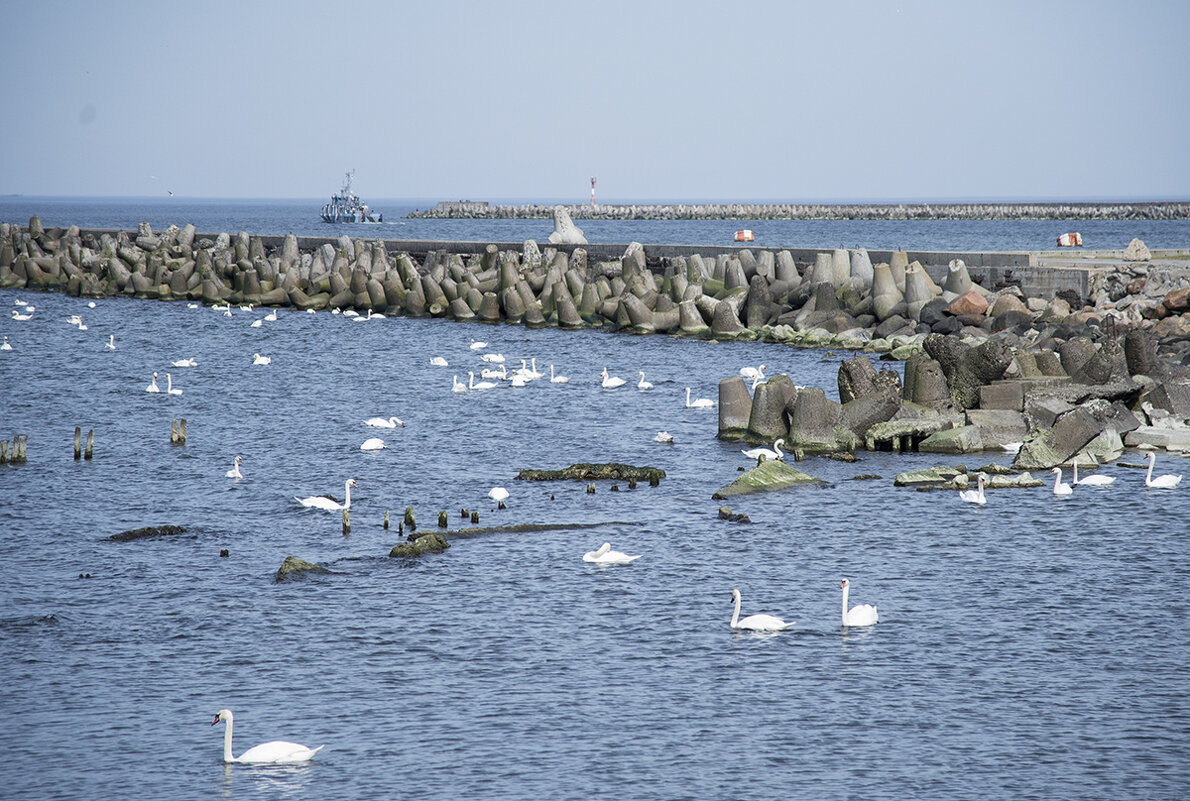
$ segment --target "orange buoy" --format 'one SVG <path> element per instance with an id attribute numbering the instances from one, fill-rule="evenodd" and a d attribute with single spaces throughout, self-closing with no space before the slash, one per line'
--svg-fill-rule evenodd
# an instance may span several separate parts
<path id="1" fill-rule="evenodd" d="M 1057 243 L 1059 247 L 1064 247 L 1083 246 L 1081 234 L 1076 232 L 1061 234 L 1057 239 Z"/>
<path id="2" fill-rule="evenodd" d="M 745 229 L 743 230 L 736 231 L 734 237 L 736 242 L 749 242 L 754 241 L 754 235 L 752 230 Z"/>

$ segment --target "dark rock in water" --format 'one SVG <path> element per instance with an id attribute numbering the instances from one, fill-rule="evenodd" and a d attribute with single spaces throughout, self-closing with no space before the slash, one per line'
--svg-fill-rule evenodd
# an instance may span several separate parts
<path id="1" fill-rule="evenodd" d="M 632 466 L 620 463 L 577 463 L 566 468 L 559 470 L 522 469 L 515 478 L 519 480 L 538 481 L 573 480 L 624 480 L 628 479 L 647 480 L 654 485 L 657 480 L 666 476 L 665 471 L 658 468 Z"/>
<path id="2" fill-rule="evenodd" d="M 399 543 L 391 549 L 389 557 L 414 557 L 429 553 L 440 553 L 451 546 L 442 535 L 437 533 L 429 533 L 417 537 L 411 541 Z"/>
<path id="3" fill-rule="evenodd" d="M 142 539 L 181 534 L 187 531 L 184 527 L 171 525 L 167 525 L 156 527 L 147 527 L 123 532 L 107 537 L 108 541 L 119 542 L 124 542 Z"/>
<path id="4" fill-rule="evenodd" d="M 308 574 L 329 574 L 331 571 L 324 567 L 290 555 L 282 563 L 275 576 L 275 583 L 304 577 Z"/>
<path id="5" fill-rule="evenodd" d="M 842 405 L 841 414 L 841 422 L 861 439 L 872 425 L 890 420 L 901 407 L 902 400 L 899 392 L 890 387 L 879 387 Z"/>
<path id="6" fill-rule="evenodd" d="M 711 497 L 717 500 L 729 497 L 782 489 L 794 486 L 826 483 L 819 479 L 804 473 L 780 461 L 764 461 L 756 467 L 749 470 L 729 485 L 715 492 Z"/>
<path id="7" fill-rule="evenodd" d="M 866 356 L 857 356 L 842 363 L 839 368 L 837 379 L 839 399 L 840 403 L 844 405 L 851 401 L 870 393 L 874 390 L 876 378 L 876 368 Z"/>
<path id="8" fill-rule="evenodd" d="M 749 516 L 743 513 L 733 513 L 730 508 L 721 505 L 718 512 L 719 519 L 734 522 L 747 523 L 751 523 Z"/>

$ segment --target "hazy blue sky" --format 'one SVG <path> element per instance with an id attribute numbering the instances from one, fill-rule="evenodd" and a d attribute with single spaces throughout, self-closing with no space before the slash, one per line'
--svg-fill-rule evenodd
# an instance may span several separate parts
<path id="1" fill-rule="evenodd" d="M 847 2 L 619 2 L 439 2 L 59 2 L 4 3 L 0 75 L 0 195 L 176 195 L 194 197 L 324 197 L 339 186 L 345 169 L 356 169 L 355 189 L 366 198 L 584 200 L 596 175 L 598 199 L 841 200 L 1190 198 L 1190 2 L 1132 2 Z"/>

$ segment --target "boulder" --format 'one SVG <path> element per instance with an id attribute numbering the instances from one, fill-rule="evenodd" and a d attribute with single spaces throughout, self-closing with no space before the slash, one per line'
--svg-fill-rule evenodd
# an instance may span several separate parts
<path id="1" fill-rule="evenodd" d="M 1024 470 L 1047 469 L 1066 463 L 1102 431 L 1104 427 L 1082 408 L 1076 408 L 1058 418 L 1051 429 L 1042 431 L 1040 435 L 1025 441 L 1013 462 L 1013 467 Z"/>
<path id="2" fill-rule="evenodd" d="M 841 405 L 841 423 L 854 433 L 857 437 L 863 438 L 871 426 L 890 420 L 901 407 L 901 395 L 891 387 L 882 386 Z"/>
<path id="3" fill-rule="evenodd" d="M 325 567 L 306 561 L 294 556 L 290 556 L 285 559 L 275 575 L 274 583 L 306 577 L 310 574 L 327 574 L 331 572 Z"/>
<path id="4" fill-rule="evenodd" d="M 956 295 L 946 308 L 946 313 L 953 316 L 966 315 L 984 315 L 989 308 L 986 299 L 979 293 L 974 290 L 969 290 L 961 294 Z"/>
<path id="5" fill-rule="evenodd" d="M 583 245 L 587 244 L 583 231 L 576 226 L 570 216 L 569 212 L 563 206 L 555 206 L 553 210 L 554 230 L 549 237 L 549 243 L 554 244 Z"/>
<path id="6" fill-rule="evenodd" d="M 1146 262 L 1151 260 L 1151 254 L 1149 250 L 1141 240 L 1134 237 L 1124 251 L 1122 257 L 1124 261 L 1133 262 Z"/>
<path id="7" fill-rule="evenodd" d="M 822 480 L 804 473 L 781 461 L 764 461 L 746 472 L 730 484 L 714 493 L 711 498 L 718 500 L 736 496 L 783 489 L 794 486 L 817 485 L 824 483 Z"/>
<path id="8" fill-rule="evenodd" d="M 823 390 L 816 387 L 809 387 L 798 392 L 791 421 L 788 442 L 790 448 L 803 448 L 807 450 L 833 450 L 836 446 L 835 426 L 841 421 L 841 405 L 827 398 Z"/>
<path id="9" fill-rule="evenodd" d="M 870 393 L 875 389 L 877 371 L 867 356 L 858 356 L 840 363 L 837 379 L 838 391 L 840 403 L 845 404 L 857 398 Z"/>
<path id="10" fill-rule="evenodd" d="M 398 543 L 390 551 L 389 556 L 394 558 L 403 557 L 416 557 L 428 553 L 440 553 L 451 546 L 442 535 L 437 533 L 426 533 L 410 541 Z"/>

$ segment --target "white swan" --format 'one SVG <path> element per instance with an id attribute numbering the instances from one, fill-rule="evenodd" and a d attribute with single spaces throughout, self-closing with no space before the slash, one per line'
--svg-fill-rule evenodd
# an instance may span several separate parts
<path id="1" fill-rule="evenodd" d="M 381 438 L 369 438 L 362 443 L 360 447 L 360 451 L 369 451 L 385 449 L 387 447 Z"/>
<path id="2" fill-rule="evenodd" d="M 1072 486 L 1086 485 L 1091 486 L 1105 486 L 1109 485 L 1115 481 L 1115 477 L 1102 475 L 1092 475 L 1084 477 L 1080 480 L 1078 474 L 1078 460 L 1076 456 L 1073 462 L 1073 473 Z"/>
<path id="3" fill-rule="evenodd" d="M 1053 490 L 1054 496 L 1070 496 L 1073 492 L 1073 488 L 1068 484 L 1061 481 L 1061 467 L 1053 467 L 1050 472 L 1055 473 L 1055 482 Z"/>
<path id="4" fill-rule="evenodd" d="M 335 511 L 345 509 L 350 510 L 351 498 L 350 487 L 359 487 L 354 479 L 348 479 L 345 483 L 345 503 L 341 504 L 331 498 L 324 496 L 314 496 L 303 498 L 299 498 L 295 496 L 296 500 L 305 507 L 310 508 L 316 508 L 328 511 Z"/>
<path id="5" fill-rule="evenodd" d="M 497 364 L 501 364 L 505 362 L 505 357 L 501 354 L 482 354 L 481 359 L 485 362 Z"/>
<path id="6" fill-rule="evenodd" d="M 233 469 L 226 472 L 226 477 L 238 480 L 244 478 L 240 470 L 240 465 L 242 461 L 242 456 L 237 455 L 234 460 L 234 464 Z"/>
<path id="7" fill-rule="evenodd" d="M 395 416 L 387 418 L 373 417 L 364 421 L 364 424 L 371 427 L 386 428 L 394 429 L 398 426 L 405 426 L 404 422 Z"/>
<path id="8" fill-rule="evenodd" d="M 105 346 L 105 350 L 115 350 L 116 348 L 114 341 L 114 334 L 109 334 L 109 342 Z"/>
<path id="9" fill-rule="evenodd" d="M 183 390 L 179 389 L 172 388 L 172 379 L 171 374 L 167 372 L 167 394 L 177 396 L 183 395 Z"/>
<path id="10" fill-rule="evenodd" d="M 430 359 L 430 364 L 433 366 L 443 366 L 441 367 L 449 366 L 447 361 L 444 357 L 437 356 Z"/>
<path id="11" fill-rule="evenodd" d="M 761 447 L 741 451 L 745 456 L 751 460 L 758 460 L 760 456 L 764 456 L 766 460 L 783 460 L 783 453 L 779 446 L 784 443 L 784 439 L 776 439 L 772 449 Z"/>
<path id="12" fill-rule="evenodd" d="M 617 551 L 612 551 L 610 543 L 604 542 L 597 550 L 586 552 L 583 557 L 583 561 L 599 564 L 611 565 L 616 564 L 628 564 L 636 559 L 640 558 L 640 555 L 630 555 Z"/>
<path id="13" fill-rule="evenodd" d="M 536 357 L 531 357 L 527 378 L 529 380 L 535 380 L 544 377 L 544 373 L 539 372 L 536 366 Z"/>
<path id="14" fill-rule="evenodd" d="M 157 376 L 158 374 L 154 371 L 151 382 L 146 388 L 146 392 L 153 393 L 159 393 L 160 390 L 157 384 Z"/>
<path id="15" fill-rule="evenodd" d="M 523 387 L 527 385 L 529 379 L 526 378 L 524 372 L 518 371 L 511 376 L 510 383 L 511 387 Z"/>
<path id="16" fill-rule="evenodd" d="M 177 360 L 171 362 L 171 366 L 182 368 L 187 367 L 193 367 L 197 366 L 196 360 L 192 358 L 185 359 Z"/>
<path id="17" fill-rule="evenodd" d="M 734 609 L 730 625 L 733 630 L 768 631 L 781 631 L 792 627 L 795 621 L 786 622 L 777 617 L 763 613 L 750 615 L 741 620 L 739 618 L 741 603 L 741 595 L 739 589 L 733 589 L 732 594 Z"/>
<path id="18" fill-rule="evenodd" d="M 600 375 L 602 379 L 602 387 L 606 389 L 616 388 L 626 383 L 624 379 L 617 377 L 610 376 L 605 365 Z"/>
<path id="19" fill-rule="evenodd" d="M 1003 443 L 1002 448 L 1006 453 L 1018 453 L 1023 445 L 1023 442 L 1018 441 L 1016 442 Z"/>
<path id="20" fill-rule="evenodd" d="M 466 393 L 468 389 L 467 385 L 460 382 L 457 375 L 453 376 L 452 392 L 457 393 Z"/>
<path id="21" fill-rule="evenodd" d="M 474 381 L 474 372 L 468 372 L 469 378 L 469 383 L 468 388 L 471 390 L 481 390 L 493 388 L 497 386 L 494 382 L 488 381 L 482 381 L 477 384 Z"/>
<path id="22" fill-rule="evenodd" d="M 271 357 L 263 356 L 258 353 L 253 353 L 253 365 L 267 365 L 271 364 Z"/>
<path id="23" fill-rule="evenodd" d="M 498 369 L 486 368 L 482 369 L 480 373 L 482 379 L 490 379 L 507 380 L 509 376 L 505 365 L 500 365 Z"/>
<path id="24" fill-rule="evenodd" d="M 227 763 L 265 764 L 270 763 L 296 763 L 309 761 L 324 745 L 311 749 L 301 744 L 284 741 L 270 741 L 253 747 L 237 758 L 232 755 L 233 715 L 229 709 L 221 709 L 215 717 L 212 726 L 222 721 L 226 724 L 224 739 L 223 760 Z"/>
<path id="25" fill-rule="evenodd" d="M 274 309 L 262 319 L 266 321 L 272 322 L 277 321 L 278 317 L 277 311 Z"/>
<path id="26" fill-rule="evenodd" d="M 866 604 L 858 605 L 848 610 L 847 606 L 849 594 L 849 580 L 845 578 L 841 581 L 842 595 L 842 626 L 847 627 L 853 627 L 875 625 L 878 621 L 877 606 Z"/>
<path id="27" fill-rule="evenodd" d="M 655 442 L 666 444 L 672 444 L 674 440 L 672 435 L 668 432 L 664 431 L 658 431 L 654 438 Z"/>
<path id="28" fill-rule="evenodd" d="M 644 376 L 645 375 L 644 371 L 639 371 L 638 375 L 640 379 L 637 385 L 639 390 L 644 391 L 650 389 L 652 389 L 654 385 L 652 383 L 645 381 Z"/>
<path id="29" fill-rule="evenodd" d="M 504 501 L 509 497 L 509 493 L 505 488 L 497 486 L 490 489 L 487 496 L 498 503 L 498 508 L 502 509 L 506 508 Z"/>
<path id="30" fill-rule="evenodd" d="M 562 375 L 555 376 L 554 370 L 554 366 L 551 362 L 550 369 L 550 382 L 556 384 L 568 383 L 571 379 L 567 376 L 560 376 Z"/>
<path id="31" fill-rule="evenodd" d="M 480 350 L 488 347 L 488 342 L 479 342 L 472 338 L 470 342 L 470 349 L 475 350 Z"/>
<path id="32" fill-rule="evenodd" d="M 1180 474 L 1176 476 L 1169 474 L 1162 475 L 1155 479 L 1152 478 L 1152 474 L 1155 463 L 1155 452 L 1149 451 L 1146 458 L 1150 460 L 1145 481 L 1146 487 L 1155 488 L 1173 488 L 1179 485 L 1182 478 Z"/>
<path id="33" fill-rule="evenodd" d="M 20 314 L 17 309 L 12 309 L 11 314 L 12 318 L 17 321 L 26 321 L 32 319 L 32 314 Z"/>
<path id="34" fill-rule="evenodd" d="M 963 490 L 959 492 L 959 497 L 961 501 L 983 505 L 987 502 L 984 494 L 985 480 L 984 475 L 981 473 L 977 475 L 977 490 Z"/>
<path id="35" fill-rule="evenodd" d="M 7 336 L 3 336 L 3 345 L 0 345 L 0 350 L 9 351 L 13 350 L 12 346 L 8 342 Z"/>
<path id="36" fill-rule="evenodd" d="M 697 399 L 693 401 L 690 400 L 691 390 L 690 386 L 685 388 L 686 398 L 686 407 L 691 408 L 706 409 L 713 408 L 715 404 L 712 400 L 704 398 Z"/>
<path id="37" fill-rule="evenodd" d="M 263 324 L 262 320 L 258 319 L 250 323 L 250 327 L 257 328 L 262 328 Z"/>
<path id="38" fill-rule="evenodd" d="M 739 369 L 739 373 L 742 377 L 756 381 L 765 379 L 763 374 L 766 367 L 762 364 L 755 368 L 748 366 Z"/>

